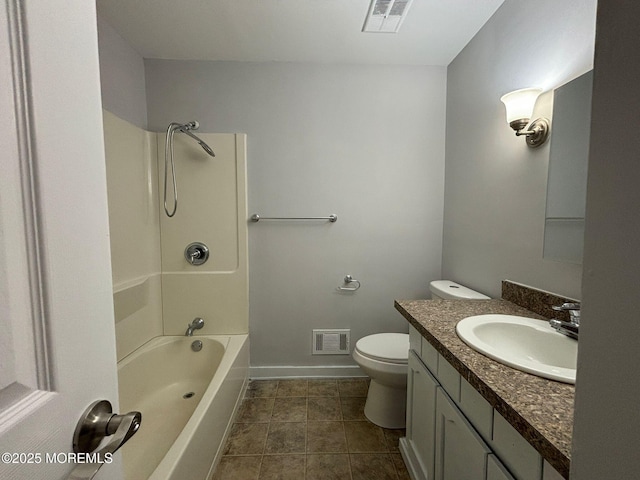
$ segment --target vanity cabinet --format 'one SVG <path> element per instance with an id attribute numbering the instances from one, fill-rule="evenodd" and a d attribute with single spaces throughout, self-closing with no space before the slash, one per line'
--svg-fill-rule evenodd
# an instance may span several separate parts
<path id="1" fill-rule="evenodd" d="M 447 395 L 442 388 L 438 388 L 436 402 L 436 419 L 435 474 L 434 478 L 438 480 L 476 480 L 486 478 L 486 463 L 490 450 L 468 421 Z"/>
<path id="2" fill-rule="evenodd" d="M 451 479 L 462 480 L 480 480 L 486 478 L 486 463 L 490 450 L 443 388 L 440 383 L 414 350 L 410 350 L 408 359 L 407 408 L 407 422 L 406 437 L 400 440 L 402 452 L 414 480 L 447 480 Z M 441 377 L 451 380 L 450 372 L 446 372 Z"/>
<path id="3" fill-rule="evenodd" d="M 408 384 L 406 437 L 401 440 L 407 443 L 405 450 L 411 452 L 411 462 L 416 465 L 414 469 L 415 475 L 414 480 L 429 480 L 434 478 L 435 431 L 436 411 L 436 395 L 438 388 L 438 383 L 413 350 L 409 352 L 408 365 Z"/>
<path id="4" fill-rule="evenodd" d="M 407 420 L 406 437 L 400 440 L 400 450 L 413 480 L 543 480 L 555 478 L 556 471 L 545 462 L 543 471 L 543 460 L 539 453 L 469 384 L 441 354 L 412 327 L 410 327 L 410 348 L 408 364 L 407 401 Z"/>
<path id="5" fill-rule="evenodd" d="M 499 461 L 494 454 L 489 454 L 487 462 L 487 480 L 515 480 L 506 469 Z"/>

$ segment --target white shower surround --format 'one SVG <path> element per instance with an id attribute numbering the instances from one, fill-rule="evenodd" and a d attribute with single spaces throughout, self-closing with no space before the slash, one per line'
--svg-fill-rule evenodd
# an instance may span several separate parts
<path id="1" fill-rule="evenodd" d="M 249 370 L 245 135 L 198 133 L 216 152 L 216 158 L 209 158 L 195 142 L 183 135 L 176 136 L 175 156 L 180 203 L 175 217 L 168 219 L 160 209 L 159 195 L 163 181 L 164 135 L 145 131 L 105 111 L 104 123 L 117 348 L 119 363 L 120 409 L 141 411 L 143 419 L 141 431 L 123 451 L 126 477 L 135 480 L 142 478 L 172 479 L 189 478 L 205 480 L 211 473 L 244 391 Z M 192 266 L 184 258 L 184 247 L 195 240 L 209 244 L 211 256 L 203 266 Z M 204 326 L 194 338 L 184 336 L 187 325 L 196 317 L 204 318 Z M 189 345 L 198 338 L 205 344 L 201 352 L 193 352 Z M 189 391 L 195 391 L 191 406 L 180 396 Z"/>

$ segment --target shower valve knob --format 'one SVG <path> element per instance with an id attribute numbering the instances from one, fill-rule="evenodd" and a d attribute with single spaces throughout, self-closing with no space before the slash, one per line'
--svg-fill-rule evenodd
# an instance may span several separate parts
<path id="1" fill-rule="evenodd" d="M 195 242 L 188 245 L 184 251 L 184 255 L 186 259 L 191 265 L 198 266 L 204 264 L 208 260 L 209 256 L 209 251 L 208 247 L 204 244 L 200 242 Z"/>

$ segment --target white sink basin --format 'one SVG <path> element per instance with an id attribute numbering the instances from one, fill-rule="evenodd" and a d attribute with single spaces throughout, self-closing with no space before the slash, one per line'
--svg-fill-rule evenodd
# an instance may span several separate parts
<path id="1" fill-rule="evenodd" d="M 541 377 L 571 384 L 575 384 L 578 342 L 559 333 L 549 326 L 547 322 L 524 317 L 498 314 L 491 314 L 468 317 L 460 321 L 456 327 L 457 335 L 470 347 L 499 362 L 509 366 Z"/>

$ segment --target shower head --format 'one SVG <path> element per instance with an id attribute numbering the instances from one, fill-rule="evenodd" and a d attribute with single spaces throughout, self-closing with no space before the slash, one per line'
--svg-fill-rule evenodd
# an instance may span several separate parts
<path id="1" fill-rule="evenodd" d="M 199 145 L 203 148 L 204 151 L 210 155 L 210 156 L 215 157 L 215 153 L 213 151 L 205 142 L 201 141 L 198 141 Z"/>
<path id="2" fill-rule="evenodd" d="M 191 137 L 198 142 L 198 144 L 202 147 L 204 151 L 212 157 L 215 157 L 215 154 L 211 148 L 201 139 L 190 131 L 199 128 L 199 124 L 196 120 L 183 125 L 179 125 L 176 129 L 186 134 Z"/>

